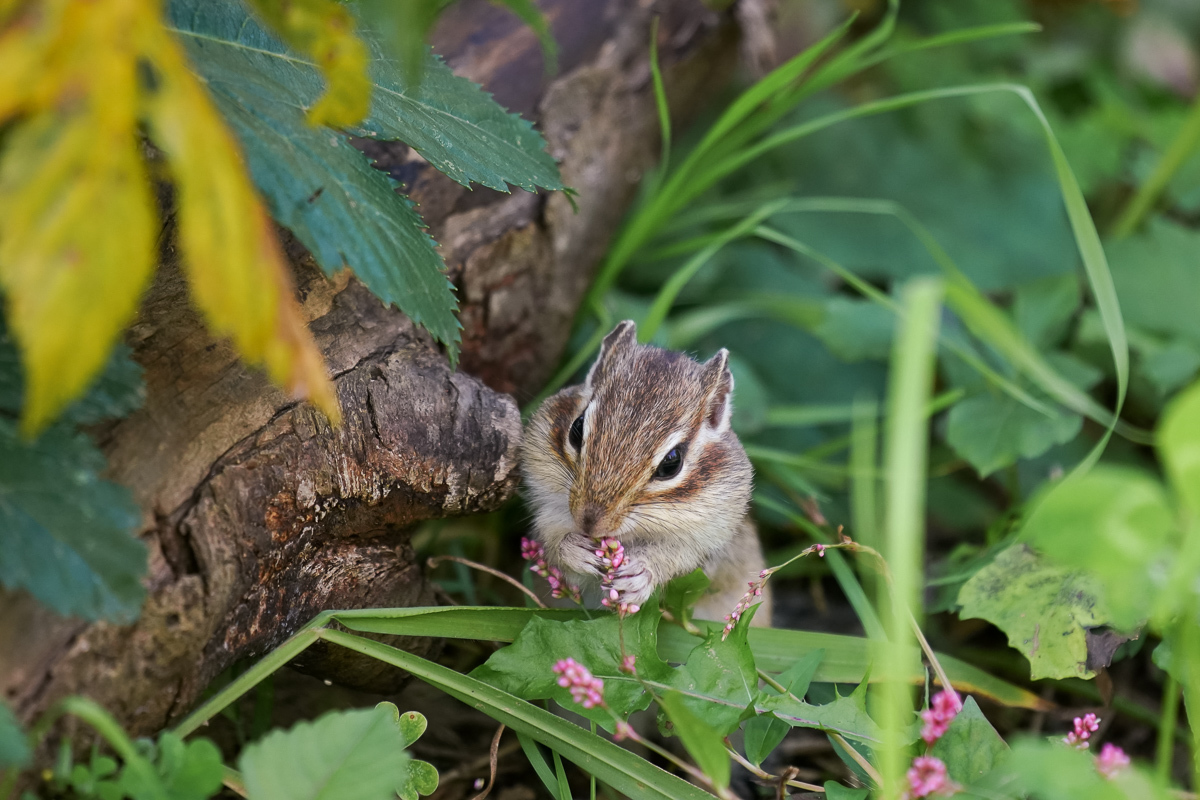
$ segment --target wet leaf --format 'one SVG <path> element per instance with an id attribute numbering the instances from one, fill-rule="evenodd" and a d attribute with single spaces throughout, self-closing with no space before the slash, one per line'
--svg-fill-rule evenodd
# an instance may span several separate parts
<path id="1" fill-rule="evenodd" d="M 1032 679 L 1077 677 L 1090 678 L 1095 675 L 1087 666 L 1086 629 L 1109 623 L 1108 613 L 1102 606 L 1095 581 L 1079 573 L 1057 566 L 1038 556 L 1025 544 L 1017 544 L 999 553 L 991 564 L 982 568 L 959 591 L 960 618 L 985 618 L 1006 633 L 1010 645 L 1024 654 L 1030 661 Z"/>

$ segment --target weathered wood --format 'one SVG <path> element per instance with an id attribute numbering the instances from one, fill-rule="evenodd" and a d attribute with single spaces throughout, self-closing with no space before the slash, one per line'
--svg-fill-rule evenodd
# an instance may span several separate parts
<path id="1" fill-rule="evenodd" d="M 468 190 L 449 181 L 397 144 L 364 143 L 363 148 L 406 184 L 440 243 L 462 304 L 464 332 L 460 371 L 454 372 L 433 342 L 398 312 L 384 307 L 354 279 L 325 280 L 296 242 L 288 240 L 303 307 L 334 377 L 346 420 L 338 430 L 240 364 L 228 344 L 212 341 L 188 301 L 171 246 L 129 338 L 146 376 L 147 400 L 144 409 L 98 433 L 114 479 L 130 486 L 145 513 L 143 537 L 151 551 L 146 607 L 134 625 L 89 624 L 56 618 L 20 594 L 0 599 L 0 688 L 26 721 L 66 694 L 94 697 L 137 735 L 159 729 L 191 706 L 209 680 L 237 660 L 263 654 L 324 608 L 430 604 L 434 598 L 410 547 L 409 529 L 420 520 L 494 509 L 515 491 L 520 424 L 517 404 L 540 388 L 560 356 L 577 304 L 644 171 L 656 158 L 658 135 L 647 62 L 649 10 L 635 0 L 551 0 L 544 4 L 562 47 L 562 74 L 547 77 L 532 32 L 486 3 L 464 2 L 444 21 L 437 38 L 450 64 L 538 122 L 578 199 L 578 214 L 564 196 Z M 734 63 L 734 40 L 728 24 L 696 0 L 665 0 L 660 46 L 673 101 L 683 110 L 708 93 Z M 397 673 L 316 651 L 305 658 L 305 668 L 351 686 L 379 691 L 395 689 Z M 400 642 L 418 654 L 430 652 L 432 641 Z"/>

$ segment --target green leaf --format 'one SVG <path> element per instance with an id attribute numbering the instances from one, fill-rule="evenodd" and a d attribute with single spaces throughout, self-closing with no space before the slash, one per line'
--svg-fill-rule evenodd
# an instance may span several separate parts
<path id="1" fill-rule="evenodd" d="M 942 760 L 946 765 L 950 778 L 962 785 L 969 786 L 991 772 L 999 756 L 1009 749 L 1007 745 L 982 713 L 973 697 L 967 697 L 961 709 L 943 736 L 935 742 L 930 754 Z"/>
<path id="2" fill-rule="evenodd" d="M 745 613 L 729 635 L 723 639 L 721 628 L 713 628 L 701 643 L 690 652 L 684 664 L 671 673 L 666 682 L 681 694 L 680 703 L 696 716 L 714 729 L 719 736 L 724 737 L 736 730 L 746 711 L 758 694 L 758 679 L 752 652 L 746 641 L 749 624 L 758 606 L 754 606 Z"/>
<path id="3" fill-rule="evenodd" d="M 867 300 L 858 300 L 842 297 L 835 297 L 826 302 L 824 318 L 813 332 L 842 361 L 853 362 L 868 359 L 885 360 L 890 353 L 895 319 L 894 313 L 874 302 Z"/>
<path id="4" fill-rule="evenodd" d="M 762 694 L 754 706 L 761 713 L 770 712 L 792 727 L 804 727 L 836 732 L 854 740 L 871 742 L 878 745 L 883 739 L 883 733 L 868 713 L 865 704 L 865 695 L 857 691 L 849 696 L 840 696 L 831 702 L 820 705 L 813 705 L 786 695 L 772 695 Z M 910 741 L 917 736 L 914 729 L 908 737 Z"/>
<path id="5" fill-rule="evenodd" d="M 747 759 L 756 766 L 760 765 L 765 758 L 781 743 L 792 727 L 771 713 L 757 715 L 746 721 L 743 734 L 743 745 Z"/>
<path id="6" fill-rule="evenodd" d="M 303 722 L 286 731 L 277 730 L 243 750 L 239 763 L 249 795 L 257 800 L 386 800 L 394 796 L 394 788 L 406 777 L 408 756 L 403 747 L 403 735 L 386 710 L 376 708 L 328 712 L 312 722 Z"/>
<path id="7" fill-rule="evenodd" d="M 418 800 L 418 795 L 430 795 L 437 789 L 440 779 L 436 769 L 431 763 L 411 758 L 407 763 L 406 775 L 397 785 L 395 790 L 402 800 Z M 376 707 L 386 712 L 400 731 L 404 748 L 410 748 L 427 729 L 427 721 L 423 714 L 415 711 L 401 713 L 394 704 L 386 701 L 378 703 Z"/>
<path id="8" fill-rule="evenodd" d="M 1006 786 L 1008 792 L 1028 793 L 1031 800 L 1077 800 L 1082 797 L 1091 800 L 1165 800 L 1173 795 L 1166 786 L 1156 786 L 1153 778 L 1134 766 L 1121 771 L 1113 780 L 1104 779 L 1096 769 L 1094 753 L 1063 747 L 1060 742 L 1023 739 L 1014 743 L 1010 754 L 1004 759 L 997 771 L 1016 780 Z"/>
<path id="9" fill-rule="evenodd" d="M 947 419 L 947 440 L 957 453 L 971 463 L 982 478 L 1015 462 L 1020 458 L 1034 458 L 1044 453 L 1056 444 L 1068 442 L 1078 434 L 1082 426 L 1082 418 L 1077 414 L 1062 411 L 1052 418 L 1030 408 L 1008 395 L 986 393 L 964 400 L 952 406 Z"/>
<path id="10" fill-rule="evenodd" d="M 1087 667 L 1086 629 L 1107 624 L 1109 619 L 1100 602 L 1095 582 L 1085 576 L 1054 565 L 1039 557 L 1024 544 L 1017 544 L 1001 552 L 991 564 L 980 570 L 964 584 L 958 595 L 961 618 L 981 618 L 990 621 L 1006 633 L 1010 645 L 1027 656 L 1030 662 L 1032 679 L 1077 677 L 1091 678 L 1095 673 Z"/>
<path id="11" fill-rule="evenodd" d="M 866 800 L 870 790 L 863 788 L 850 788 L 838 783 L 831 781 L 827 781 L 824 785 L 826 800 Z"/>
<path id="12" fill-rule="evenodd" d="M 674 579 L 668 583 L 663 592 L 662 606 L 681 624 L 686 624 L 691 618 L 691 610 L 701 597 L 706 593 L 710 582 L 702 568 L 698 568 L 692 572 Z"/>
<path id="13" fill-rule="evenodd" d="M 0 416 L 0 584 L 11 589 L 23 588 L 58 613 L 77 615 L 87 619 L 129 621 L 136 617 L 145 594 L 141 581 L 146 569 L 146 549 L 133 534 L 142 518 L 127 489 L 99 478 L 105 467 L 104 458 L 84 435 L 72 431 L 69 424 L 60 422 L 31 443 L 21 439 L 12 420 Z"/>
<path id="14" fill-rule="evenodd" d="M 393 304 L 452 348 L 459 338 L 453 292 L 442 271 L 442 261 L 410 201 L 394 192 L 390 179 L 372 167 L 342 134 L 306 123 L 304 112 L 321 92 L 321 79 L 314 66 L 290 55 L 283 45 L 260 27 L 237 0 L 212 3 L 198 0 L 174 0 L 170 6 L 171 23 L 228 122 L 241 140 L 250 172 L 276 220 L 290 229 L 311 252 L 327 276 L 348 266 L 383 302 Z M 376 109 L 382 89 L 375 85 Z"/>
<path id="15" fill-rule="evenodd" d="M 730 756 L 723 743 L 723 737 L 715 729 L 693 713 L 686 698 L 678 692 L 666 691 L 657 699 L 672 724 L 674 732 L 682 741 L 685 747 L 700 768 L 718 788 L 724 789 L 729 785 L 730 773 Z"/>
<path id="16" fill-rule="evenodd" d="M 812 679 L 825 655 L 825 650 L 817 649 L 805 655 L 799 659 L 790 667 L 778 675 L 776 679 L 789 693 L 797 698 L 803 698 L 807 692 Z M 768 686 L 764 691 L 774 694 L 774 689 Z"/>
<path id="17" fill-rule="evenodd" d="M 1060 343 L 1074 314 L 1079 307 L 1081 298 L 1079 282 L 1074 273 L 1044 278 L 1020 285 L 1016 288 L 1013 311 L 1017 328 L 1034 347 L 1044 350 L 1051 349 Z"/>
<path id="18" fill-rule="evenodd" d="M 175 733 L 163 732 L 157 743 L 154 771 L 169 800 L 206 800 L 220 791 L 224 775 L 224 767 L 220 751 L 210 739 L 198 738 L 186 743 Z M 124 793 L 133 798 L 152 797 L 160 790 L 137 771 L 124 768 L 116 784 Z M 93 766 L 92 773 L 97 777 L 102 777 L 104 772 Z"/>
<path id="19" fill-rule="evenodd" d="M 1101 465 L 1090 472 L 1055 484 L 1034 501 L 1033 509 L 1019 534 L 1059 565 L 1086 571 L 1100 582 L 1111 623 L 1121 631 L 1131 631 L 1151 615 L 1164 576 L 1169 574 L 1178 539 L 1171 510 L 1161 483 L 1133 469 Z"/>
<path id="20" fill-rule="evenodd" d="M 1171 486 L 1181 505 L 1193 519 L 1200 519 L 1200 383 L 1195 383 L 1175 398 L 1164 412 L 1157 434 L 1157 448 Z"/>
<path id="21" fill-rule="evenodd" d="M 660 617 L 656 603 L 647 602 L 641 612 L 625 618 L 623 636 L 621 621 L 613 614 L 602 614 L 593 619 L 561 622 L 536 617 L 530 620 L 511 645 L 497 651 L 482 665 L 471 672 L 471 676 L 526 700 L 554 699 L 559 705 L 582 715 L 612 732 L 615 725 L 612 714 L 601 708 L 586 709 L 574 701 L 568 689 L 558 685 L 553 665 L 561 659 L 571 657 L 605 682 L 604 697 L 609 708 L 622 717 L 650 706 L 650 697 L 635 679 L 619 671 L 623 652 L 635 656 L 638 676 L 646 681 L 667 682 L 672 671 L 657 654 L 656 631 Z"/>
<path id="22" fill-rule="evenodd" d="M 8 705 L 0 701 L 0 770 L 10 767 L 21 767 L 28 763 L 31 753 L 24 733 Z"/>
<path id="23" fill-rule="evenodd" d="M 1196 304 L 1200 297 L 1200 277 L 1194 268 L 1196 252 L 1200 249 L 1200 233 L 1159 217 L 1151 219 L 1141 233 L 1109 244 L 1112 277 L 1119 297 L 1122 314 L 1128 325 L 1170 337 L 1179 336 L 1200 347 L 1200 316 L 1195 313 Z"/>

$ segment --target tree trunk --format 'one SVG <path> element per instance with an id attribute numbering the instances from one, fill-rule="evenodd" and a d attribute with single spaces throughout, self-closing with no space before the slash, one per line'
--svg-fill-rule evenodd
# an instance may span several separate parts
<path id="1" fill-rule="evenodd" d="M 500 102 L 538 122 L 569 186 L 578 191 L 576 214 L 565 196 L 466 190 L 440 175 L 398 143 L 363 142 L 361 147 L 406 185 L 441 245 L 459 294 L 464 332 L 460 370 L 455 372 L 428 336 L 349 277 L 329 282 L 285 231 L 303 306 L 335 381 L 346 420 L 335 431 L 309 406 L 295 402 L 239 363 L 229 345 L 212 340 L 189 304 L 168 237 L 159 275 L 128 338 L 146 375 L 147 400 L 140 412 L 95 432 L 110 460 L 110 477 L 132 488 L 144 512 L 143 538 L 150 550 L 147 602 L 137 623 L 125 626 L 58 618 L 23 595 L 0 596 L 0 688 L 26 722 L 63 696 L 80 692 L 100 702 L 136 735 L 158 730 L 189 709 L 210 680 L 237 660 L 262 655 L 323 609 L 433 604 L 434 598 L 410 545 L 409 530 L 421 520 L 495 509 L 515 492 L 520 431 L 518 404 L 539 389 L 559 359 L 577 305 L 641 175 L 658 151 L 658 126 L 648 69 L 649 9 L 640 0 L 553 0 L 543 3 L 560 44 L 560 74 L 547 78 L 533 33 L 508 14 L 480 1 L 457 5 L 441 24 L 434 44 L 457 71 L 486 86 Z M 729 73 L 735 53 L 731 26 L 696 0 L 661 1 L 660 52 L 675 113 L 686 112 Z M 397 671 L 315 651 L 303 668 L 355 688 L 392 692 L 400 678 Z M 425 639 L 398 642 L 415 653 L 428 654 L 435 644 Z"/>

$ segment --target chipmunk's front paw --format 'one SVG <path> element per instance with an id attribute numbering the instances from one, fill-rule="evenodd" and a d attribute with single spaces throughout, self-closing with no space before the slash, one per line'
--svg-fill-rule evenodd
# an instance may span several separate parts
<path id="1" fill-rule="evenodd" d="M 613 573 L 611 583 L 607 585 L 618 593 L 618 602 L 631 604 L 642 605 L 648 600 L 654 589 L 654 585 L 652 575 L 638 559 L 628 557 Z"/>

